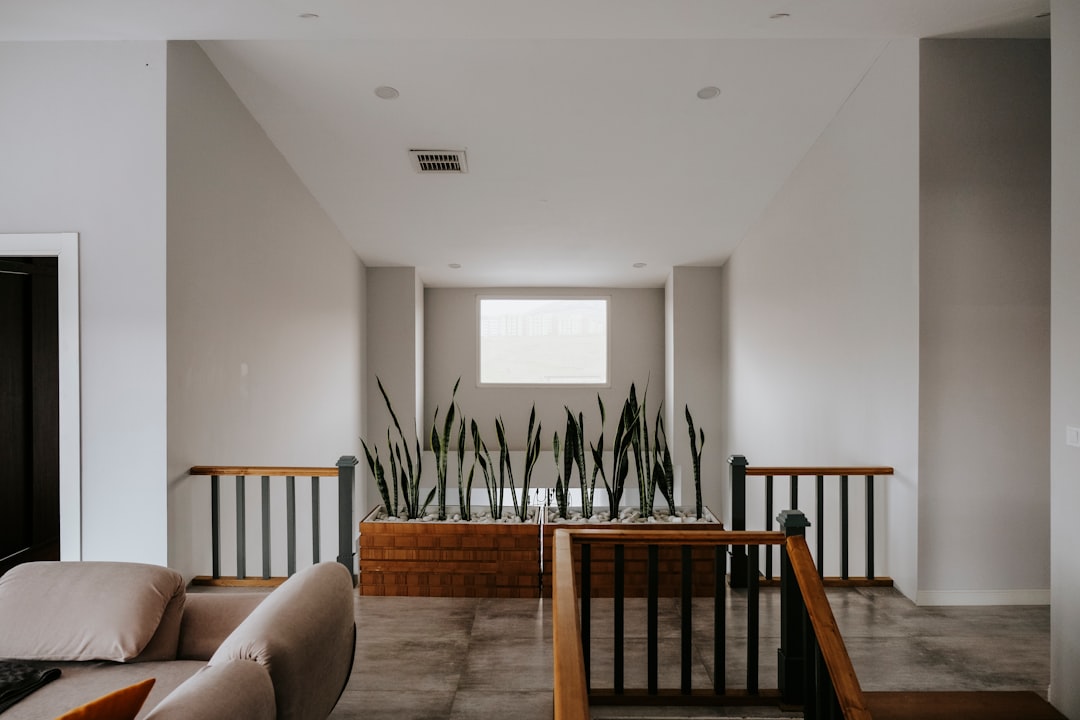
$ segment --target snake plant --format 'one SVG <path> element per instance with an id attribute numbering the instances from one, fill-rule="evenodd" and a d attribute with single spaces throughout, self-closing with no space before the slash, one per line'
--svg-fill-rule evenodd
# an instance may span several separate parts
<path id="1" fill-rule="evenodd" d="M 688 425 L 689 436 L 694 477 L 696 512 L 698 520 L 703 517 L 703 506 L 701 492 L 701 456 L 704 443 L 704 435 L 703 431 L 698 430 L 698 435 L 695 435 L 695 429 L 693 421 L 688 405 L 685 408 L 685 415 Z"/>
<path id="2" fill-rule="evenodd" d="M 455 398 L 460 381 L 460 376 L 453 387 L 451 400 L 446 413 L 443 430 L 441 436 L 438 430 L 438 423 L 439 407 L 436 406 L 433 419 L 431 433 L 431 447 L 436 460 L 436 466 L 437 482 L 436 486 L 438 513 L 438 520 L 446 520 L 446 487 L 448 458 L 450 451 L 450 439 L 456 408 Z"/>
<path id="3" fill-rule="evenodd" d="M 474 464 L 479 463 L 485 483 L 491 516 L 496 519 L 501 517 L 501 494 L 499 494 L 495 478 L 495 472 L 491 457 L 479 431 L 476 421 L 472 420 L 470 425 L 474 449 Z"/>
<path id="4" fill-rule="evenodd" d="M 415 463 L 411 451 L 391 402 L 381 380 L 377 377 L 377 383 L 396 430 L 398 441 L 391 443 L 389 428 L 387 442 L 391 447 L 390 458 L 392 471 L 391 475 L 392 481 L 400 485 L 406 513 L 409 519 L 421 518 L 436 493 L 433 487 L 422 504 L 420 498 L 420 484 L 422 477 L 422 450 L 414 428 L 414 442 L 416 453 Z M 387 512 L 390 513 L 391 509 L 387 507 Z M 404 450 L 404 458 L 402 454 L 402 446 Z"/>

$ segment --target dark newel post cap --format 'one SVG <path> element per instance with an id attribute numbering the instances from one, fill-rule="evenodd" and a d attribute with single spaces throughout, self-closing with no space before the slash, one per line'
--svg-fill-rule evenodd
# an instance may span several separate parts
<path id="1" fill-rule="evenodd" d="M 803 512 L 799 510 L 784 510 L 779 513 L 776 519 L 781 529 L 804 528 L 811 526 Z"/>
<path id="2" fill-rule="evenodd" d="M 335 465 L 338 467 L 355 466 L 359 464 L 358 458 L 354 456 L 341 456 Z"/>
<path id="3" fill-rule="evenodd" d="M 745 456 L 739 455 L 733 455 L 729 457 L 729 464 L 739 466 L 748 466 L 748 462 Z"/>

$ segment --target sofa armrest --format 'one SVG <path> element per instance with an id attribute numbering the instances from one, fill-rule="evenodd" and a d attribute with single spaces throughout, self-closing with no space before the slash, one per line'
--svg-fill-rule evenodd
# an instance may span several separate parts
<path id="1" fill-rule="evenodd" d="M 251 613 L 268 595 L 264 593 L 195 593 L 187 595 L 180 627 L 177 659 L 208 661 L 222 643 Z"/>
<path id="2" fill-rule="evenodd" d="M 323 720 L 330 714 L 342 693 L 351 671 L 355 647 L 354 596 L 351 573 L 340 563 L 326 562 L 311 566 L 294 575 L 278 588 L 222 643 L 209 662 L 211 666 L 236 659 L 253 660 L 266 667 L 273 682 L 279 720 Z"/>
<path id="3" fill-rule="evenodd" d="M 172 692 L 146 716 L 146 720 L 240 720 L 247 718 L 262 720 L 273 720 L 276 716 L 274 688 L 266 669 L 257 663 L 243 660 L 242 659 L 203 668 Z"/>

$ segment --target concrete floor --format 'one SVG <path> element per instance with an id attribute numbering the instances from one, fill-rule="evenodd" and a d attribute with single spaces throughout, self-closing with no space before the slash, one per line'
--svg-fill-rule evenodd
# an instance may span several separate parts
<path id="1" fill-rule="evenodd" d="M 511 600 L 357 597 L 358 645 L 353 675 L 332 719 L 403 720 L 435 718 L 512 718 L 516 720 L 550 720 L 552 712 L 551 600 Z M 829 598 L 864 690 L 1033 690 L 1045 698 L 1049 677 L 1049 607 L 1011 607 L 919 608 L 894 590 L 829 590 Z M 728 603 L 727 680 L 729 687 L 745 687 L 745 595 L 732 591 Z M 775 590 L 763 589 L 761 609 L 760 687 L 775 688 L 779 598 Z M 594 601 L 593 686 L 612 683 L 610 601 Z M 709 686 L 712 676 L 711 601 L 695 601 L 693 622 L 695 633 L 694 685 Z M 661 602 L 661 686 L 678 686 L 678 605 L 670 600 Z M 645 622 L 641 601 L 627 601 L 627 687 L 643 681 Z M 594 717 L 797 717 L 772 711 L 664 711 L 624 708 L 596 710 Z"/>

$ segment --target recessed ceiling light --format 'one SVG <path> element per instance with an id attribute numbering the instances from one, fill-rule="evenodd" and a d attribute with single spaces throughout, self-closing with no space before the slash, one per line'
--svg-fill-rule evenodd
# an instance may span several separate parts
<path id="1" fill-rule="evenodd" d="M 450 263 L 449 262 L 448 267 L 452 269 L 459 269 L 463 266 L 459 263 L 454 262 L 456 263 Z"/>
<path id="2" fill-rule="evenodd" d="M 640 269 L 646 267 L 646 263 L 642 262 L 637 262 L 633 263 L 633 268 Z"/>
<path id="3" fill-rule="evenodd" d="M 776 20 L 785 19 L 790 17 L 790 13 L 782 12 L 770 14 L 769 19 L 772 20 Z"/>
<path id="4" fill-rule="evenodd" d="M 317 13 L 306 12 L 298 15 L 299 18 L 308 20 L 309 19 L 317 19 L 320 17 Z"/>
<path id="5" fill-rule="evenodd" d="M 708 86 L 700 89 L 697 93 L 697 98 L 704 100 L 716 98 L 721 94 L 721 90 L 714 86 Z"/>
<path id="6" fill-rule="evenodd" d="M 374 92 L 377 97 L 387 100 L 395 99 L 399 97 L 399 91 L 391 86 L 378 86 Z"/>

